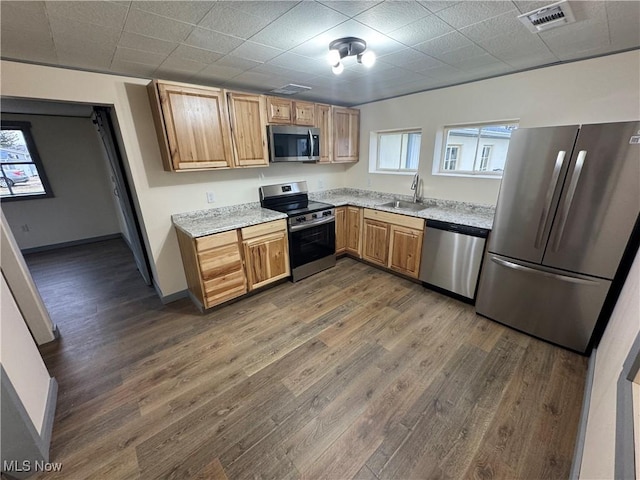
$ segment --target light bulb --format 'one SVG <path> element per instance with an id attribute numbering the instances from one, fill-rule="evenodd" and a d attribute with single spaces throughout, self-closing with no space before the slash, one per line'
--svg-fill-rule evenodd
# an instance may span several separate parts
<path id="1" fill-rule="evenodd" d="M 328 63 L 333 66 L 339 63 L 341 59 L 340 57 L 340 53 L 338 50 L 332 49 L 328 51 L 327 59 Z"/>
<path id="2" fill-rule="evenodd" d="M 372 51 L 367 51 L 361 55 L 361 62 L 364 66 L 368 68 L 374 65 L 376 58 L 375 53 Z"/>
<path id="3" fill-rule="evenodd" d="M 344 68 L 343 64 L 340 62 L 337 63 L 337 64 L 332 67 L 332 71 L 335 75 L 339 75 L 343 72 Z"/>

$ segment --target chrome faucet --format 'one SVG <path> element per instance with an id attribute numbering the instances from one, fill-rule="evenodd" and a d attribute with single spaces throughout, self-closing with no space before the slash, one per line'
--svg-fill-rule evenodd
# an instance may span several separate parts
<path id="1" fill-rule="evenodd" d="M 413 202 L 416 203 L 418 202 L 418 198 L 419 180 L 419 174 L 416 173 L 414 177 L 410 188 L 414 191 L 413 196 Z"/>

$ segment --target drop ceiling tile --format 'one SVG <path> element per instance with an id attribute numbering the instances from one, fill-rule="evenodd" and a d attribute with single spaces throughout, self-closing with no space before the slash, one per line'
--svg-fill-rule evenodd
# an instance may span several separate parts
<path id="1" fill-rule="evenodd" d="M 91 42 L 85 42 L 81 43 L 73 41 L 66 42 L 57 42 L 56 45 L 57 56 L 60 64 L 80 68 L 86 68 L 94 70 L 109 70 L 116 49 L 102 44 Z"/>
<path id="2" fill-rule="evenodd" d="M 193 24 L 197 24 L 217 2 L 209 1 L 138 1 L 134 0 L 131 6 L 137 9 L 149 12 L 184 22 Z"/>
<path id="3" fill-rule="evenodd" d="M 3 58 L 42 62 L 45 63 L 57 63 L 56 53 L 53 41 L 48 30 L 39 32 L 19 29 L 15 29 L 10 26 L 3 26 L 0 34 Z"/>
<path id="4" fill-rule="evenodd" d="M 412 46 L 440 36 L 453 31 L 453 28 L 435 15 L 430 15 L 421 19 L 411 23 L 389 33 L 388 36 L 408 46 Z"/>
<path id="5" fill-rule="evenodd" d="M 195 77 L 199 77 L 213 79 L 222 79 L 226 80 L 235 77 L 243 72 L 243 70 L 237 68 L 218 65 L 214 64 L 209 65 L 199 72 L 197 73 Z"/>
<path id="6" fill-rule="evenodd" d="M 449 65 L 444 64 L 442 65 L 427 69 L 421 72 L 424 76 L 431 78 L 438 79 L 446 79 L 453 75 L 460 73 L 460 70 L 454 67 Z"/>
<path id="7" fill-rule="evenodd" d="M 555 58 L 543 41 L 534 33 L 529 35 L 506 35 L 489 39 L 481 42 L 480 44 L 487 52 L 511 65 L 514 61 L 522 64 L 521 60 L 527 57 L 534 57 L 547 58 L 551 57 Z"/>
<path id="8" fill-rule="evenodd" d="M 527 69 L 547 65 L 555 64 L 559 62 L 559 60 L 556 56 L 549 52 L 545 53 L 523 55 L 515 55 L 511 58 L 501 58 L 508 64 L 519 70 Z"/>
<path id="9" fill-rule="evenodd" d="M 314 59 L 288 52 L 286 52 L 269 61 L 268 63 L 275 66 L 281 66 L 292 70 L 301 71 L 308 71 L 316 69 L 318 66 L 318 62 Z M 329 67 L 325 62 L 321 65 L 323 69 Z"/>
<path id="10" fill-rule="evenodd" d="M 122 61 L 118 61 L 113 61 L 109 69 L 112 72 L 124 75 L 131 76 L 136 76 L 150 78 L 159 78 L 155 73 L 156 68 L 153 66 L 129 62 Z"/>
<path id="11" fill-rule="evenodd" d="M 471 25 L 460 29 L 459 31 L 468 38 L 475 42 L 503 35 L 533 35 L 517 17 L 520 13 L 517 9 L 513 9 L 494 17 Z"/>
<path id="12" fill-rule="evenodd" d="M 184 59 L 207 64 L 211 64 L 224 56 L 222 54 L 182 44 L 172 53 L 172 56 L 179 57 Z"/>
<path id="13" fill-rule="evenodd" d="M 510 1 L 494 0 L 496 1 L 467 1 L 459 3 L 453 6 L 437 12 L 436 15 L 453 27 L 459 29 L 499 15 L 513 9 L 513 3 Z"/>
<path id="14" fill-rule="evenodd" d="M 49 20 L 51 31 L 54 39 L 54 43 L 58 44 L 62 42 L 75 42 L 82 44 L 87 42 L 94 43 L 98 43 L 110 47 L 113 51 L 118 43 L 121 34 L 121 30 L 111 28 L 68 19 L 53 15 L 49 15 Z"/>
<path id="15" fill-rule="evenodd" d="M 419 1 L 419 3 L 432 12 L 435 13 L 446 8 L 448 8 L 457 4 L 461 1 L 445 1 L 427 0 Z"/>
<path id="16" fill-rule="evenodd" d="M 167 57 L 166 55 L 153 53 L 139 50 L 122 47 L 117 47 L 114 57 L 114 60 L 150 65 L 159 66 Z"/>
<path id="17" fill-rule="evenodd" d="M 517 9 L 523 14 L 536 10 L 543 8 L 557 2 L 554 0 L 512 0 Z"/>
<path id="18" fill-rule="evenodd" d="M 451 63 L 451 65 L 460 70 L 480 74 L 488 74 L 496 72 L 503 72 L 509 70 L 509 66 L 491 55 L 487 53 L 472 57 L 456 62 Z"/>
<path id="19" fill-rule="evenodd" d="M 354 17 L 357 21 L 377 30 L 383 33 L 388 33 L 415 21 L 430 14 L 430 12 L 416 1 L 386 1 L 377 5 Z"/>
<path id="20" fill-rule="evenodd" d="M 379 60 L 385 63 L 396 66 L 407 68 L 410 70 L 417 71 L 413 68 L 420 68 L 420 65 L 425 65 L 434 62 L 439 64 L 442 63 L 424 53 L 407 47 L 406 49 L 380 57 Z"/>
<path id="21" fill-rule="evenodd" d="M 228 2 L 229 6 L 248 14 L 271 21 L 276 20 L 299 3 L 299 2 L 290 0 L 278 1 L 258 0 L 260 1 L 238 1 Z"/>
<path id="22" fill-rule="evenodd" d="M 279 55 L 285 51 L 250 41 L 246 41 L 231 52 L 232 55 L 251 60 L 259 62 L 265 62 Z"/>
<path id="23" fill-rule="evenodd" d="M 319 3 L 307 1 L 300 3 L 273 22 L 270 26 L 276 26 L 297 31 L 306 35 L 305 40 L 348 20 L 348 17 L 334 10 Z"/>
<path id="24" fill-rule="evenodd" d="M 127 48 L 132 48 L 159 54 L 169 55 L 172 52 L 177 48 L 179 44 L 175 42 L 170 42 L 129 32 L 122 32 L 118 44 L 119 46 Z"/>
<path id="25" fill-rule="evenodd" d="M 265 63 L 256 67 L 251 70 L 253 72 L 287 78 L 289 78 L 291 82 L 296 83 L 304 82 L 318 75 L 316 73 L 299 71 L 276 65 L 273 65 L 269 63 Z"/>
<path id="26" fill-rule="evenodd" d="M 246 39 L 255 34 L 271 22 L 267 19 L 251 15 L 236 9 L 228 7 L 226 2 L 218 2 L 200 22 L 198 25 L 204 28 Z"/>
<path id="27" fill-rule="evenodd" d="M 237 57 L 232 55 L 227 55 L 216 61 L 216 64 L 226 66 L 238 68 L 244 70 L 248 70 L 257 66 L 261 65 L 263 63 Z"/>
<path id="28" fill-rule="evenodd" d="M 610 1 L 605 4 L 611 43 L 613 48 L 630 48 L 636 46 L 640 46 L 640 2 L 624 1 Z"/>
<path id="29" fill-rule="evenodd" d="M 183 58 L 175 55 L 171 55 L 163 61 L 156 71 L 159 73 L 177 72 L 185 74 L 193 75 L 201 71 L 208 66 L 207 64 Z"/>
<path id="30" fill-rule="evenodd" d="M 437 59 L 451 65 L 469 60 L 476 57 L 482 56 L 487 53 L 487 52 L 480 47 L 474 44 L 464 47 L 441 54 L 435 55 Z"/>
<path id="31" fill-rule="evenodd" d="M 124 30 L 133 33 L 169 41 L 178 42 L 183 42 L 194 28 L 193 25 L 146 12 L 133 8 L 130 11 L 125 24 Z"/>
<path id="32" fill-rule="evenodd" d="M 126 19 L 129 8 L 116 3 L 104 1 L 47 1 L 46 6 L 48 14 L 79 21 L 118 29 L 122 29 Z"/>
<path id="33" fill-rule="evenodd" d="M 447 64 L 430 56 L 426 55 L 421 61 L 407 64 L 402 66 L 404 68 L 422 74 L 426 70 Z"/>
<path id="34" fill-rule="evenodd" d="M 242 44 L 243 40 L 241 39 L 199 27 L 196 27 L 184 42 L 189 45 L 223 54 L 227 54 Z"/>
<path id="35" fill-rule="evenodd" d="M 349 17 L 353 17 L 381 3 L 381 1 L 371 1 L 367 0 L 361 1 L 337 0 L 328 0 L 319 2 Z"/>
<path id="36" fill-rule="evenodd" d="M 289 78 L 266 74 L 253 71 L 248 71 L 239 75 L 232 80 L 233 85 L 237 85 L 239 87 L 249 87 L 264 92 L 265 92 L 282 86 L 292 82 Z"/>
<path id="37" fill-rule="evenodd" d="M 251 41 L 282 50 L 288 50 L 302 43 L 310 37 L 305 34 L 297 31 L 276 26 L 275 27 L 273 22 L 255 35 L 251 37 Z"/>
<path id="38" fill-rule="evenodd" d="M 45 31 L 49 29 L 48 21 L 44 2 L 38 1 L 29 2 L 23 1 L 2 1 L 1 8 L 0 24 L 2 28 L 12 28 L 15 30 L 19 29 L 32 31 L 33 30 Z"/>
<path id="39" fill-rule="evenodd" d="M 419 50 L 432 56 L 437 57 L 445 53 L 461 48 L 472 45 L 471 41 L 458 32 L 454 31 L 431 40 L 417 44 L 413 48 Z"/>

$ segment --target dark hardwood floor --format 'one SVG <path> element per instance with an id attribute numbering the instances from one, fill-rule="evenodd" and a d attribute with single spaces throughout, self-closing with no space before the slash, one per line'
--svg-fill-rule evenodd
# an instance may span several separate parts
<path id="1" fill-rule="evenodd" d="M 583 394 L 587 359 L 475 316 L 474 308 L 352 259 L 341 259 L 336 267 L 295 284 L 285 283 L 202 316 L 187 299 L 163 306 L 152 289 L 144 285 L 123 242 L 112 241 L 27 256 L 28 264 L 62 337 L 58 344 L 42 348 L 46 364 L 59 383 L 59 400 L 53 432 L 51 460 L 64 463 L 60 474 L 42 474 L 39 478 L 151 479 L 155 478 L 196 479 L 292 478 L 363 479 L 516 479 L 568 479 Z"/>

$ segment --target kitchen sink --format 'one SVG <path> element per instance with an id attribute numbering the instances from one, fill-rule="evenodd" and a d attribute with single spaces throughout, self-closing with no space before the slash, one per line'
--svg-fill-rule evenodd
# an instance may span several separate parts
<path id="1" fill-rule="evenodd" d="M 380 207 L 395 208 L 393 209 L 403 210 L 418 211 L 423 210 L 427 207 L 425 205 L 417 203 L 404 201 L 400 200 L 396 200 L 379 205 Z"/>

